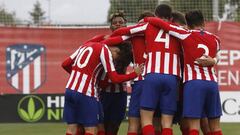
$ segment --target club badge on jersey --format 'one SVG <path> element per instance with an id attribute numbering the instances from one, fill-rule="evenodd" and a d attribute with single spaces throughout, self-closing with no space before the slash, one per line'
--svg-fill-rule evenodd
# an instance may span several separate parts
<path id="1" fill-rule="evenodd" d="M 6 48 L 6 77 L 9 84 L 13 87 L 19 92 L 24 94 L 28 94 L 32 92 L 37 90 L 45 81 L 46 75 L 46 49 L 43 45 L 35 44 L 14 44 L 16 45 L 11 45 Z"/>

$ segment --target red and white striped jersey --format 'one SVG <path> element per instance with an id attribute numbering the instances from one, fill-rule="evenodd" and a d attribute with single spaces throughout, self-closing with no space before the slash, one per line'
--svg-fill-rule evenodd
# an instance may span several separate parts
<path id="1" fill-rule="evenodd" d="M 71 70 L 71 74 L 67 84 L 66 87 L 72 90 L 75 90 L 88 96 L 98 97 L 97 84 L 97 77 L 99 73 L 101 68 L 103 67 L 105 71 L 108 75 L 111 80 L 115 83 L 118 83 L 124 81 L 130 80 L 136 77 L 137 76 L 135 72 L 127 75 L 118 75 L 115 70 L 113 63 L 112 56 L 108 48 L 105 44 L 101 43 L 93 42 L 89 42 L 79 47 L 77 51 L 70 56 L 64 63 L 72 64 Z M 68 65 L 63 65 L 63 67 L 66 67 L 70 65 Z"/>
<path id="2" fill-rule="evenodd" d="M 112 34 L 117 35 L 121 35 L 138 34 L 143 33 L 145 36 L 146 49 L 147 57 L 145 64 L 145 74 L 152 73 L 158 73 L 169 74 L 173 75 L 180 76 L 180 52 L 181 48 L 180 43 L 176 38 L 171 36 L 163 30 L 148 23 L 144 23 L 146 24 L 140 24 L 130 27 L 125 28 L 121 28 L 117 30 Z"/>
<path id="3" fill-rule="evenodd" d="M 103 68 L 102 70 L 99 75 L 100 75 L 99 81 L 101 81 L 99 88 L 100 87 L 102 91 L 103 90 L 107 92 L 109 92 L 118 93 L 123 91 L 124 87 L 123 85 L 126 83 L 122 82 L 124 83 L 112 83 L 112 82 L 108 77 L 106 71 L 105 73 Z M 104 40 L 106 41 L 104 42 L 108 42 L 105 40 L 109 40 L 108 39 L 104 39 L 109 35 L 98 35 L 94 37 L 86 42 L 84 43 L 91 42 L 100 42 Z M 115 36 L 115 37 L 111 37 L 111 43 L 113 40 L 113 38 L 115 38 L 114 40 L 118 40 L 123 41 L 127 39 L 128 38 L 124 38 L 120 36 Z M 102 86 L 100 85 L 104 85 L 105 86 Z"/>
<path id="4" fill-rule="evenodd" d="M 145 19 L 145 21 L 147 21 L 152 24 L 163 29 L 169 33 L 171 35 L 181 40 L 183 48 L 184 58 L 184 81 L 195 80 L 195 79 L 204 80 L 210 80 L 218 82 L 217 81 L 217 76 L 216 78 L 214 67 L 204 67 L 197 65 L 199 64 L 194 61 L 198 58 L 202 57 L 202 55 L 207 55 L 212 57 L 212 58 L 216 57 L 217 51 L 219 50 L 220 46 L 220 42 L 217 36 L 214 35 L 206 31 L 200 30 L 188 30 L 184 29 L 181 27 L 177 26 L 167 23 L 162 20 L 158 18 L 154 18 L 150 17 Z"/>

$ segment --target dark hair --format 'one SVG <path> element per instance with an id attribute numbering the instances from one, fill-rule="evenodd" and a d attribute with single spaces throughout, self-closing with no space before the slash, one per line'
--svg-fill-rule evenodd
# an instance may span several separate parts
<path id="1" fill-rule="evenodd" d="M 188 27 L 193 28 L 199 26 L 203 26 L 204 24 L 204 17 L 201 11 L 199 10 L 192 10 L 194 11 L 190 11 L 185 14 L 185 16 L 187 23 Z"/>
<path id="2" fill-rule="evenodd" d="M 120 50 L 119 54 L 119 58 L 115 61 L 115 67 L 117 72 L 123 74 L 126 72 L 126 69 L 131 62 L 133 61 L 133 57 L 132 50 L 130 42 L 126 42 L 126 41 L 117 46 Z"/>
<path id="3" fill-rule="evenodd" d="M 139 21 L 146 17 L 154 17 L 155 16 L 153 12 L 149 11 L 143 11 L 145 12 L 141 13 L 138 19 L 138 21 Z"/>
<path id="4" fill-rule="evenodd" d="M 117 17 L 122 17 L 126 23 L 127 21 L 127 19 L 126 19 L 123 11 L 120 11 L 116 12 L 110 15 L 109 22 L 112 23 L 113 19 Z"/>
<path id="5" fill-rule="evenodd" d="M 172 22 L 175 23 L 179 24 L 180 25 L 186 25 L 187 24 L 186 21 L 184 14 L 180 12 L 176 11 L 175 10 L 172 14 Z"/>
<path id="6" fill-rule="evenodd" d="M 155 15 L 160 18 L 168 19 L 169 20 L 170 19 L 172 14 L 172 10 L 171 6 L 170 6 L 166 4 L 161 4 L 157 6 L 155 10 Z"/>

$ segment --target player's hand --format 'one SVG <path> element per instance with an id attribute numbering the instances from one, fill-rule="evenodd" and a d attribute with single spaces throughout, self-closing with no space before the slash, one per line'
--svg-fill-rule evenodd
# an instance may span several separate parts
<path id="1" fill-rule="evenodd" d="M 205 55 L 201 56 L 201 57 L 196 59 L 195 62 L 201 66 L 205 67 L 214 66 L 216 62 L 215 59 L 214 59 L 211 57 L 207 55 Z"/>
<path id="2" fill-rule="evenodd" d="M 110 36 L 111 35 L 106 35 L 105 34 L 104 39 L 108 39 Z"/>
<path id="3" fill-rule="evenodd" d="M 143 72 L 144 68 L 144 64 L 142 64 L 138 66 L 134 66 L 134 70 L 137 75 L 141 75 Z"/>

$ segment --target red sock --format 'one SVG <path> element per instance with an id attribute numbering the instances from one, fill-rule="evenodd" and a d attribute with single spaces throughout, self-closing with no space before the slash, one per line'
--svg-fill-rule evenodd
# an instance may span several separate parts
<path id="1" fill-rule="evenodd" d="M 191 129 L 189 132 L 189 135 L 199 135 L 199 131 L 195 129 Z"/>
<path id="2" fill-rule="evenodd" d="M 143 127 L 142 130 L 142 134 L 145 135 L 154 135 L 155 133 L 154 134 L 154 129 L 153 125 L 147 125 Z"/>
<path id="3" fill-rule="evenodd" d="M 211 132 L 211 135 L 222 135 L 222 131 L 221 130 L 219 131 Z"/>
<path id="4" fill-rule="evenodd" d="M 187 128 L 181 128 L 182 135 L 188 135 L 189 129 Z"/>
<path id="5" fill-rule="evenodd" d="M 66 135 L 73 135 L 70 133 L 66 133 Z"/>
<path id="6" fill-rule="evenodd" d="M 161 135 L 161 132 L 159 131 L 155 131 L 155 135 Z"/>
<path id="7" fill-rule="evenodd" d="M 105 135 L 105 131 L 99 131 L 98 130 L 97 135 Z"/>
<path id="8" fill-rule="evenodd" d="M 127 135 L 137 135 L 137 133 L 135 132 L 128 132 Z"/>
<path id="9" fill-rule="evenodd" d="M 86 133 L 83 135 L 95 135 L 91 133 L 90 133 Z"/>
<path id="10" fill-rule="evenodd" d="M 171 128 L 163 128 L 162 131 L 161 135 L 173 135 L 173 132 Z"/>

